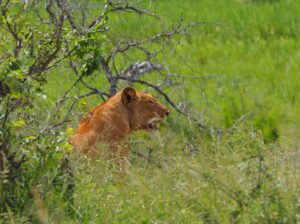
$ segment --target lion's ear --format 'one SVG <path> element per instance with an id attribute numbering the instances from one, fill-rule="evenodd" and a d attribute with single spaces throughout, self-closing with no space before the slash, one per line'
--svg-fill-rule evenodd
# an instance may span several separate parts
<path id="1" fill-rule="evenodd" d="M 122 96 L 122 102 L 123 102 L 125 106 L 127 106 L 131 103 L 137 99 L 137 94 L 135 89 L 131 87 L 127 87 L 122 90 L 121 98 Z"/>

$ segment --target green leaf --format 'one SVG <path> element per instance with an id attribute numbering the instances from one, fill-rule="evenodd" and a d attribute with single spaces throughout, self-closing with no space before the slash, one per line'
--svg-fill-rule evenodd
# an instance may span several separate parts
<path id="1" fill-rule="evenodd" d="M 20 119 L 12 122 L 12 126 L 16 128 L 20 128 L 24 127 L 26 123 L 23 119 Z"/>

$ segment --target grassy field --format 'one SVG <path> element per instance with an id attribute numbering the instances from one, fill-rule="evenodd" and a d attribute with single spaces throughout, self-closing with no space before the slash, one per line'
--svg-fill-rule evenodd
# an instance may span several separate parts
<path id="1" fill-rule="evenodd" d="M 67 212 L 70 206 L 63 198 L 63 192 L 51 188 L 51 181 L 58 174 L 50 158 L 36 177 L 45 176 L 32 184 L 44 194 L 33 193 L 34 201 L 25 202 L 21 212 L 0 217 L 3 223 L 27 223 L 31 216 L 37 216 L 40 223 L 225 223 L 300 223 L 300 153 L 299 149 L 300 129 L 300 16 L 300 1 L 294 0 L 169 0 L 167 1 L 150 1 L 152 5 L 166 22 L 175 23 L 182 15 L 186 22 L 203 22 L 191 29 L 189 34 L 177 38 L 168 51 L 160 56 L 165 63 L 179 85 L 165 89 L 175 102 L 185 108 L 193 119 L 189 119 L 173 110 L 169 104 L 171 114 L 161 127 L 159 133 L 153 135 L 143 132 L 134 133 L 132 137 L 132 151 L 141 153 L 145 158 L 132 153 L 130 159 L 131 164 L 129 174 L 121 180 L 115 177 L 111 163 L 104 161 L 91 162 L 86 158 L 73 161 L 75 187 L 74 194 L 73 216 Z M 75 77 L 62 66 L 51 70 L 51 74 L 35 110 L 39 119 L 47 119 L 47 109 L 54 107 L 56 102 L 72 84 Z M 111 18 L 110 22 L 112 28 L 109 39 L 113 45 L 115 36 L 121 36 L 126 39 L 156 32 L 155 23 L 131 14 L 122 14 Z M 70 131 L 61 130 L 63 140 L 75 129 L 81 115 L 102 100 L 94 96 L 88 98 L 81 99 L 72 112 L 72 118 L 66 129 Z M 87 78 L 86 81 L 101 89 L 108 87 L 103 78 L 103 71 L 99 70 L 97 75 Z M 155 82 L 160 80 L 159 74 L 152 73 L 145 75 L 144 79 Z M 86 90 L 81 86 L 77 86 L 71 93 L 75 95 Z M 205 130 L 200 129 L 194 119 L 207 126 Z M 164 103 L 168 105 L 160 96 L 153 91 L 149 90 Z M 147 7 L 150 3 L 145 1 L 139 4 Z M 143 86 L 136 85 L 139 90 Z"/>

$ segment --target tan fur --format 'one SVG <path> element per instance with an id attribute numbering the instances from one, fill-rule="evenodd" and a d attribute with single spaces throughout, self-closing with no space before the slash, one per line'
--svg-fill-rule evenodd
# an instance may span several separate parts
<path id="1" fill-rule="evenodd" d="M 76 150 L 89 155 L 94 159 L 100 158 L 119 159 L 127 160 L 129 153 L 129 134 L 133 131 L 142 129 L 151 130 L 156 129 L 156 123 L 160 122 L 165 116 L 169 114 L 169 110 L 157 101 L 149 94 L 135 90 L 134 88 L 128 86 L 105 102 L 99 105 L 84 115 L 75 134 L 72 137 L 71 142 Z"/>

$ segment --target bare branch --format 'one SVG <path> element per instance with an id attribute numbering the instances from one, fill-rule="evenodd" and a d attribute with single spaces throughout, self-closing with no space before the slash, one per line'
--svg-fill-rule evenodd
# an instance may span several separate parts
<path id="1" fill-rule="evenodd" d="M 132 80 L 138 80 L 143 74 L 148 73 L 154 71 L 158 71 L 162 69 L 162 66 L 160 65 L 154 65 L 149 61 L 145 61 L 141 62 L 137 61 L 137 62 L 133 64 L 120 75 L 122 75 L 126 77 L 130 84 L 132 83 Z"/>
<path id="2" fill-rule="evenodd" d="M 89 84 L 87 84 L 82 80 L 79 81 L 88 89 L 93 90 L 88 94 L 98 94 L 104 102 L 106 100 L 111 96 L 109 94 L 99 90 L 99 89 L 93 87 L 88 85 Z M 86 96 L 84 95 L 80 95 L 78 96 L 77 97 L 81 98 Z M 86 95 L 89 96 L 91 95 Z"/>
<path id="3" fill-rule="evenodd" d="M 71 13 L 71 7 L 67 5 L 67 4 L 65 0 L 56 0 L 56 2 L 58 6 L 61 10 L 63 14 L 67 16 L 68 21 L 73 30 L 74 30 L 78 31 L 80 34 L 84 34 L 83 33 L 82 29 L 81 29 L 77 26 Z"/>
<path id="4" fill-rule="evenodd" d="M 103 21 L 104 18 L 105 20 L 105 17 L 108 11 L 108 4 L 104 6 L 104 10 L 105 9 L 103 13 L 98 17 L 93 20 L 88 27 L 88 29 L 91 29 Z M 104 28 L 105 23 L 103 23 L 103 24 L 100 28 L 99 26 L 99 30 L 102 29 L 104 30 L 102 31 L 106 31 L 108 30 Z"/>
<path id="5" fill-rule="evenodd" d="M 47 0 L 45 8 L 46 8 L 46 12 L 47 11 L 51 22 L 56 25 L 58 22 L 58 21 L 55 14 L 52 10 L 53 4 L 53 0 Z"/>
<path id="6" fill-rule="evenodd" d="M 112 96 L 116 94 L 117 90 L 117 80 L 113 74 L 112 73 L 110 69 L 107 61 L 101 56 L 100 57 L 100 61 L 103 69 L 109 82 L 110 86 L 110 96 Z"/>
<path id="7" fill-rule="evenodd" d="M 82 18 L 82 25 L 84 31 L 86 28 L 86 16 L 85 11 L 83 7 L 83 5 L 80 5 L 81 12 Z"/>
<path id="8" fill-rule="evenodd" d="M 142 40 L 129 42 L 121 41 L 119 44 L 112 52 L 108 57 L 106 61 L 109 62 L 111 59 L 113 57 L 119 53 L 122 53 L 128 50 L 133 47 L 137 47 L 146 43 L 153 42 L 157 40 L 158 39 L 165 38 L 169 38 L 177 34 L 179 34 L 183 32 L 185 32 L 185 27 L 181 29 L 182 24 L 179 24 L 176 28 L 171 31 L 165 33 L 161 33 L 154 35 Z"/>
<path id="9" fill-rule="evenodd" d="M 111 8 L 110 11 L 114 12 L 119 11 L 132 12 L 140 14 L 144 14 L 144 15 L 153 17 L 154 18 L 160 23 L 162 30 L 166 31 L 165 25 L 164 24 L 160 17 L 160 16 L 155 13 L 150 13 L 149 11 L 142 9 L 140 9 L 131 5 L 129 5 L 128 1 L 118 2 L 120 3 L 114 3 L 111 1 L 109 1 L 109 4 Z M 123 3 L 125 3 L 126 4 L 122 6 Z"/>

